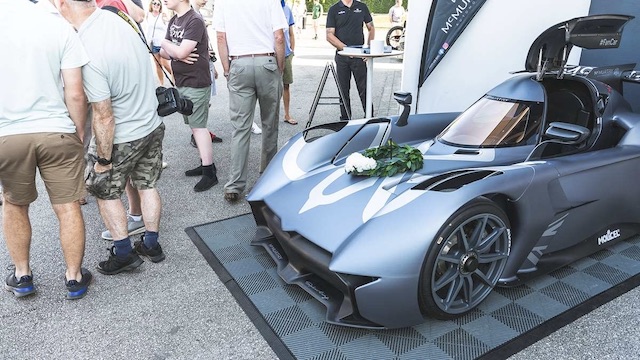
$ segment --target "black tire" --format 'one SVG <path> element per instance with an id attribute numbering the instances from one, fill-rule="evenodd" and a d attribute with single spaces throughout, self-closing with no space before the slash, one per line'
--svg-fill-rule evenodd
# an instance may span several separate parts
<path id="1" fill-rule="evenodd" d="M 395 26 L 391 28 L 390 28 L 386 35 L 386 43 L 387 45 L 392 47 L 393 50 L 397 50 L 400 46 L 400 40 L 402 36 L 404 31 L 404 27 L 402 26 Z"/>
<path id="2" fill-rule="evenodd" d="M 485 198 L 478 198 L 457 211 L 442 228 L 429 250 L 421 273 L 419 293 L 421 308 L 426 316 L 441 319 L 450 319 L 459 317 L 474 309 L 489 295 L 499 279 L 506 265 L 511 245 L 510 234 L 510 225 L 506 214 L 493 202 Z"/>

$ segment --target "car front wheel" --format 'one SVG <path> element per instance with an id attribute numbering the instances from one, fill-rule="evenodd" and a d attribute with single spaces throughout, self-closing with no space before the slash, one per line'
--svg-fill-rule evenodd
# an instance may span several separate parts
<path id="1" fill-rule="evenodd" d="M 510 227 L 508 219 L 504 212 L 487 198 L 479 198 L 457 211 L 440 231 L 429 251 L 422 270 L 420 285 L 420 301 L 424 313 L 428 316 L 440 319 L 449 319 L 461 316 L 475 308 L 489 295 L 505 268 L 510 249 Z"/>

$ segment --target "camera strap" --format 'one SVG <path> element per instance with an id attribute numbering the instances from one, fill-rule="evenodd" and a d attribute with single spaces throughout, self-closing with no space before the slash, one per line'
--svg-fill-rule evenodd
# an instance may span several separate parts
<path id="1" fill-rule="evenodd" d="M 152 51 L 139 27 L 127 14 L 120 10 L 112 6 L 106 6 L 101 9 L 103 9 L 112 12 L 117 15 L 128 23 L 136 32 L 145 46 L 149 51 L 151 55 Z M 152 56 L 153 58 L 159 66 L 165 76 L 168 80 L 172 87 L 175 87 L 175 85 L 155 56 Z"/>

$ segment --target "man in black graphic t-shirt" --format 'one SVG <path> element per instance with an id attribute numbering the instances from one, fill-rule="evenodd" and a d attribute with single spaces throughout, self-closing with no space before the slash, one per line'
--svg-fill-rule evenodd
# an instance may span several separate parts
<path id="1" fill-rule="evenodd" d="M 160 55 L 172 60 L 171 64 L 177 88 L 180 94 L 193 102 L 193 114 L 188 116 L 184 115 L 185 123 L 191 127 L 201 160 L 201 165 L 185 172 L 185 176 L 201 176 L 200 180 L 194 187 L 195 192 L 199 192 L 207 190 L 218 183 L 215 165 L 213 161 L 213 150 L 211 144 L 211 137 L 207 128 L 209 103 L 211 92 L 211 80 L 209 71 L 208 38 L 205 24 L 201 16 L 192 9 L 188 1 L 166 1 L 168 8 L 175 11 L 176 15 L 170 20 L 168 24 L 166 37 L 162 44 Z M 197 59 L 189 56 L 193 53 L 197 53 Z"/>

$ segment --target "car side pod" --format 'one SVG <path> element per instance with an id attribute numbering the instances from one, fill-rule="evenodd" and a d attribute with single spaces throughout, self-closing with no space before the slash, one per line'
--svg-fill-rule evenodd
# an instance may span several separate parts
<path id="1" fill-rule="evenodd" d="M 395 124 L 400 127 L 407 125 L 408 115 L 409 117 L 410 106 L 412 102 L 412 97 L 411 93 L 407 92 L 394 92 L 394 98 L 399 104 L 403 106 L 403 111 L 398 119 Z"/>

